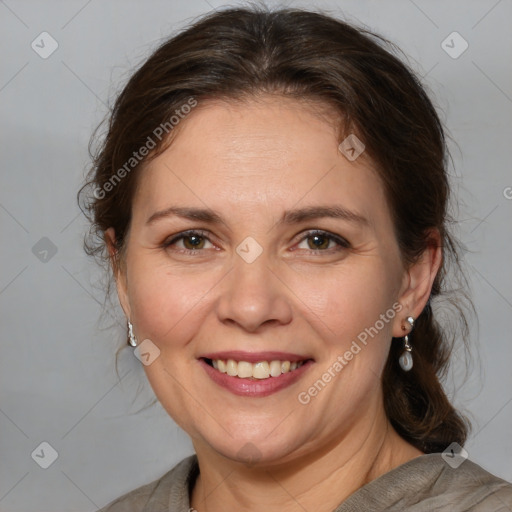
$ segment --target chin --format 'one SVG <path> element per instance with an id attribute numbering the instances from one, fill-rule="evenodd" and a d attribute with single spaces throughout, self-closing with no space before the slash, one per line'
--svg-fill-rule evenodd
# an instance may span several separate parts
<path id="1" fill-rule="evenodd" d="M 236 437 L 231 437 L 225 433 L 221 439 L 203 438 L 203 443 L 207 444 L 211 450 L 232 461 L 241 463 L 249 467 L 259 467 L 284 462 L 285 460 L 293 458 L 290 452 L 290 442 L 283 439 L 271 439 L 260 436 L 257 440 L 253 437 L 240 435 Z"/>

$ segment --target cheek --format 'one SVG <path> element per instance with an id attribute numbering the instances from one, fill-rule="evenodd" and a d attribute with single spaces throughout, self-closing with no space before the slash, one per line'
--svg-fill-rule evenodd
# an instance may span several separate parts
<path id="1" fill-rule="evenodd" d="M 167 345 L 172 344 L 173 340 L 188 340 L 199 327 L 197 317 L 201 315 L 205 305 L 208 301 L 209 294 L 223 275 L 212 272 L 199 272 L 193 273 L 184 269 L 170 269 L 164 266 L 150 268 L 134 263 L 132 267 L 132 275 L 129 281 L 129 293 L 133 319 L 139 335 L 150 339 L 162 348 Z"/>
<path id="2" fill-rule="evenodd" d="M 391 308 L 394 301 L 396 287 L 389 271 L 380 258 L 369 258 L 361 265 L 347 265 L 328 270 L 320 269 L 302 274 L 293 273 L 290 276 L 289 287 L 297 298 L 296 303 L 306 317 L 317 326 L 319 331 L 324 333 L 323 339 L 336 348 L 348 344 L 367 328 L 373 326 L 379 318 Z M 383 327 L 378 323 L 384 339 L 391 330 L 391 322 L 387 321 Z"/>
<path id="3" fill-rule="evenodd" d="M 283 284 L 277 292 L 289 303 L 295 317 L 294 321 L 298 328 L 307 324 L 312 338 L 322 339 L 320 351 L 330 352 L 344 350 L 366 329 L 372 327 L 383 313 L 392 306 L 395 288 L 392 284 L 391 273 L 384 260 L 377 257 L 355 256 L 336 266 L 308 265 L 303 268 L 297 265 L 292 269 L 283 264 L 279 273 Z M 131 271 L 128 277 L 130 302 L 133 322 L 138 336 L 152 340 L 162 350 L 170 351 L 185 345 L 200 333 L 203 325 L 216 325 L 214 305 L 219 301 L 219 290 L 226 292 L 237 285 L 229 275 L 229 268 L 223 266 L 192 269 L 191 264 L 170 267 L 162 264 L 148 265 L 146 260 L 141 257 L 132 259 Z M 392 326 L 390 322 L 379 330 L 378 336 L 387 339 Z"/>

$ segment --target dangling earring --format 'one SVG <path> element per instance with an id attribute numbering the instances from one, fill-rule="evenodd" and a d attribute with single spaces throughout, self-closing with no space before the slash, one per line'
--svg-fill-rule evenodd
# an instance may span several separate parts
<path id="1" fill-rule="evenodd" d="M 411 370 L 413 366 L 413 360 L 411 352 L 413 347 L 409 343 L 409 339 L 408 335 L 412 330 L 414 326 L 414 318 L 410 316 L 406 318 L 406 320 L 410 327 L 409 333 L 405 335 L 403 339 L 404 341 L 404 350 L 402 354 L 399 359 L 399 363 L 402 370 L 407 372 Z M 403 331 L 408 329 L 404 326 L 402 326 Z"/>
<path id="2" fill-rule="evenodd" d="M 128 321 L 129 337 L 129 343 L 132 347 L 136 347 L 137 345 L 137 340 L 133 332 L 133 326 L 130 321 Z"/>

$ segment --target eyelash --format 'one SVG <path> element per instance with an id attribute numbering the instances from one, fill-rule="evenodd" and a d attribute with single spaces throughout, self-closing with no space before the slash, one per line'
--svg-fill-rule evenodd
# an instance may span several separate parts
<path id="1" fill-rule="evenodd" d="M 350 243 L 346 240 L 338 236 L 322 230 L 312 230 L 305 233 L 305 235 L 297 242 L 300 243 L 307 239 L 316 235 L 326 238 L 330 241 L 334 241 L 339 246 L 333 251 L 336 252 L 342 249 L 346 249 L 350 248 Z M 212 243 L 210 239 L 206 235 L 206 231 L 196 230 L 188 230 L 181 233 L 172 239 L 163 243 L 162 248 L 166 249 L 182 239 L 194 236 L 198 236 Z M 194 250 L 186 249 L 180 249 L 175 252 L 178 252 L 193 255 L 200 253 L 203 249 Z M 329 254 L 333 252 L 332 248 L 322 250 L 307 250 L 311 253 L 325 253 Z"/>

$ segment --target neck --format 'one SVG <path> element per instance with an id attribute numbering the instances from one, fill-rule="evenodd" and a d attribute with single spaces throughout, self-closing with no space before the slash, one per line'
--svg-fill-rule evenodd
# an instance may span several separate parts
<path id="1" fill-rule="evenodd" d="M 330 512 L 360 487 L 409 460 L 424 454 L 399 436 L 383 414 L 366 430 L 365 437 L 361 439 L 360 429 L 354 428 L 340 440 L 335 440 L 316 451 L 284 465 L 270 464 L 251 468 L 220 455 L 199 445 L 195 445 L 200 469 L 191 497 L 191 507 L 198 512 L 219 512 L 227 510 L 237 510 L 275 512 L 296 511 L 298 506 L 305 510 L 315 510 L 319 512 Z"/>

